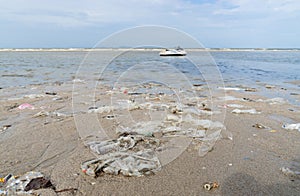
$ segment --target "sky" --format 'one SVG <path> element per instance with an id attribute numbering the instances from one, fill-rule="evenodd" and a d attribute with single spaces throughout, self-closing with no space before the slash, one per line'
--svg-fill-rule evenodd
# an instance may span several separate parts
<path id="1" fill-rule="evenodd" d="M 213 48 L 300 48 L 300 0 L 294 0 L 172 0 L 43 0 L 0 0 L 0 48 L 92 48 L 98 42 L 116 32 L 133 27 L 147 25 L 157 25 L 175 28 L 190 35 L 199 41 L 204 47 Z"/>

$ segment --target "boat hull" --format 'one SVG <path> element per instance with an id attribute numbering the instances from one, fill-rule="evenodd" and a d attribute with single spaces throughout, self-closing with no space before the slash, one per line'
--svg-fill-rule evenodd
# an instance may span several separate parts
<path id="1" fill-rule="evenodd" d="M 160 54 L 160 56 L 186 56 L 186 54 L 181 54 L 177 53 L 179 54 Z"/>

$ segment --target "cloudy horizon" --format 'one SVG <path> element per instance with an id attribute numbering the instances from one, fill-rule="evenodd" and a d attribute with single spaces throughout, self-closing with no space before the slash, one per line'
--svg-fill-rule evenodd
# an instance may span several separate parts
<path id="1" fill-rule="evenodd" d="M 57 1 L 17 0 L 8 1 L 0 0 L 1 4 L 0 13 L 0 22 L 2 31 L 0 31 L 0 48 L 91 48 L 98 42 L 113 33 L 136 26 L 151 25 L 165 26 L 178 29 L 192 36 L 206 47 L 211 48 L 300 48 L 300 26 L 298 20 L 300 16 L 300 1 L 294 0 L 268 0 L 264 1 L 258 0 L 189 0 L 144 0 L 140 1 L 134 0 L 122 1 L 118 0 L 102 1 L 88 0 L 68 1 Z"/>

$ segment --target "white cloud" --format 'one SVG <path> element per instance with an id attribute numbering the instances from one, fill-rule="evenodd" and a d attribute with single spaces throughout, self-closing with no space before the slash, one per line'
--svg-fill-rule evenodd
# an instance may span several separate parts
<path id="1" fill-rule="evenodd" d="M 300 34 L 298 19 L 300 15 L 300 0 L 216 0 L 212 1 L 208 0 L 128 0 L 66 0 L 62 1 L 56 0 L 49 1 L 31 0 L 12 0 L 10 1 L 0 0 L 0 23 L 5 24 L 19 24 L 39 27 L 48 25 L 61 28 L 77 27 L 83 29 L 103 27 L 112 25 L 117 26 L 131 26 L 147 24 L 172 26 L 188 32 L 195 36 L 201 36 L 205 35 L 207 38 L 221 36 L 240 37 L 240 39 L 245 39 L 242 34 L 261 35 L 261 36 L 275 32 L 274 29 L 278 31 L 277 34 L 287 35 L 285 29 L 293 28 L 294 32 Z M 285 28 L 279 30 L 283 24 Z"/>
<path id="2" fill-rule="evenodd" d="M 296 0 L 270 0 L 266 1 L 256 0 L 219 0 L 214 3 L 198 3 L 182 0 L 105 0 L 99 1 L 95 0 L 61 1 L 56 0 L 48 1 L 28 0 L 14 0 L 1 3 L 0 14 L 1 20 L 6 20 L 32 24 L 39 23 L 46 24 L 48 23 L 63 26 L 77 26 L 96 25 L 114 23 L 147 24 L 184 25 L 194 25 L 193 22 L 200 18 L 207 18 L 201 21 L 206 23 L 196 24 L 203 27 L 214 26 L 222 26 L 221 24 L 229 23 L 233 25 L 232 20 L 241 20 L 241 21 L 255 18 L 278 17 L 278 15 L 287 17 L 300 10 L 300 1 Z"/>

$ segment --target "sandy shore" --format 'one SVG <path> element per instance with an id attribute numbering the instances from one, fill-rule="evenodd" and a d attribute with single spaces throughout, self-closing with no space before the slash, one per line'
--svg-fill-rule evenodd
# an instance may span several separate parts
<path id="1" fill-rule="evenodd" d="M 161 170 L 153 175 L 138 177 L 125 177 L 121 175 L 116 176 L 104 174 L 96 178 L 86 175 L 80 170 L 80 163 L 95 157 L 84 144 L 83 132 L 79 133 L 76 127 L 76 118 L 89 119 L 88 108 L 93 107 L 93 102 L 83 102 L 74 112 L 72 106 L 72 84 L 67 84 L 53 86 L 39 85 L 18 89 L 1 89 L 0 120 L 0 126 L 2 130 L 0 134 L 1 145 L 0 154 L 0 173 L 1 177 L 11 173 L 15 175 L 23 174 L 29 171 L 39 171 L 49 177 L 58 190 L 76 187 L 77 191 L 69 191 L 57 193 L 50 189 L 46 189 L 35 191 L 42 195 L 195 195 L 299 195 L 300 189 L 300 178 L 286 176 L 280 171 L 280 167 L 289 167 L 292 163 L 297 163 L 300 171 L 300 132 L 296 130 L 284 130 L 281 125 L 288 123 L 300 123 L 300 107 L 286 102 L 266 101 L 271 99 L 259 96 L 257 92 L 235 91 L 226 91 L 226 104 L 218 97 L 213 97 L 214 106 L 213 111 L 221 111 L 220 117 L 223 121 L 227 131 L 232 133 L 233 140 L 226 138 L 220 139 L 204 157 L 200 157 L 196 148 L 192 144 L 188 147 L 174 160 L 163 166 Z M 102 113 L 97 116 L 103 128 L 113 137 L 116 126 L 115 121 L 104 118 L 110 113 Z M 260 114 L 234 114 L 230 112 L 236 108 L 227 106 L 230 104 L 237 104 L 242 105 L 249 109 L 256 109 Z M 103 103 L 109 103 L 108 88 L 104 87 L 97 91 L 96 97 Z M 218 182 L 219 187 L 209 191 L 203 189 L 203 182 Z M 35 109 L 22 109 L 17 108 L 24 103 L 30 103 Z M 133 114 L 137 120 L 145 111 L 136 109 Z M 130 99 L 134 96 L 125 93 L 115 96 L 124 99 Z M 257 122 L 268 127 L 264 129 L 253 127 Z M 45 111 L 49 114 L 33 117 L 40 111 Z M 201 101 L 205 101 L 208 97 L 203 97 Z M 87 120 L 87 129 L 91 126 Z M 266 88 L 266 91 L 275 90 Z M 229 100 L 233 97 L 237 99 Z M 212 118 L 208 116 L 204 118 Z"/>

